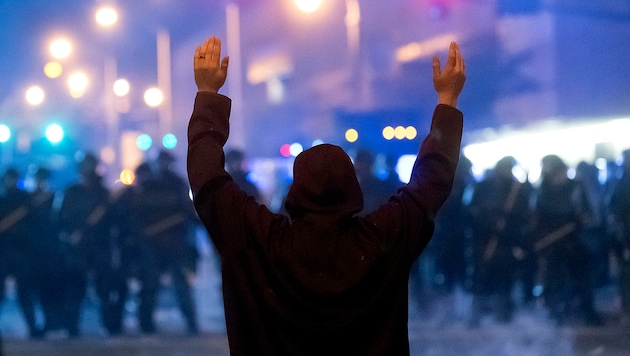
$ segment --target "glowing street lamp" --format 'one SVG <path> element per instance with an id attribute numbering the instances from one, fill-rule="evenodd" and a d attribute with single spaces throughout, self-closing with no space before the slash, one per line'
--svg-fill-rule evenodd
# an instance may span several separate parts
<path id="1" fill-rule="evenodd" d="M 121 97 L 122 97 L 128 94 L 130 90 L 130 85 L 128 81 L 124 79 L 119 79 L 114 82 L 113 87 L 113 91 L 116 96 Z"/>
<path id="2" fill-rule="evenodd" d="M 44 67 L 44 72 L 47 77 L 52 79 L 57 78 L 62 74 L 63 70 L 62 66 L 59 62 L 53 61 L 47 63 Z"/>
<path id="3" fill-rule="evenodd" d="M 162 92 L 159 88 L 154 87 L 146 90 L 144 94 L 144 99 L 146 104 L 151 107 L 156 107 L 163 103 L 164 97 L 164 96 Z"/>
<path id="4" fill-rule="evenodd" d="M 89 82 L 88 78 L 86 74 L 81 72 L 77 72 L 73 74 L 68 78 L 68 84 L 71 96 L 76 98 L 82 97 L 85 93 Z"/>
<path id="5" fill-rule="evenodd" d="M 57 59 L 63 59 L 68 57 L 72 51 L 72 45 L 70 41 L 66 39 L 57 39 L 50 43 L 49 49 L 52 56 Z"/>
<path id="6" fill-rule="evenodd" d="M 45 96 L 45 94 L 42 88 L 38 86 L 33 86 L 29 88 L 28 88 L 25 94 L 26 101 L 31 105 L 33 106 L 37 106 L 41 104 L 44 100 Z"/>
<path id="7" fill-rule="evenodd" d="M 64 131 L 62 127 L 60 125 L 56 124 L 52 124 L 47 127 L 47 128 L 45 132 L 45 135 L 48 141 L 54 144 L 60 143 L 64 136 Z"/>
<path id="8" fill-rule="evenodd" d="M 95 19 L 98 24 L 104 27 L 111 26 L 117 22 L 118 18 L 118 14 L 115 8 L 106 6 L 98 9 L 95 14 Z"/>
<path id="9" fill-rule="evenodd" d="M 300 10 L 305 13 L 312 13 L 316 11 L 321 5 L 322 1 L 320 0 L 295 0 L 295 3 L 299 10 Z"/>
<path id="10" fill-rule="evenodd" d="M 9 140 L 11 136 L 11 132 L 10 128 L 6 125 L 4 124 L 0 124 L 0 143 L 4 143 L 8 141 Z"/>

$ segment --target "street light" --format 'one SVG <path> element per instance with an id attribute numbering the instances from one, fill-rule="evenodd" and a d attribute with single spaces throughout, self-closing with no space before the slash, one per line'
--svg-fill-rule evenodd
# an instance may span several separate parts
<path id="1" fill-rule="evenodd" d="M 117 11 L 113 8 L 108 6 L 105 6 L 98 9 L 95 14 L 95 19 L 98 24 L 105 27 L 111 26 L 116 23 L 118 19 L 118 15 Z"/>
<path id="2" fill-rule="evenodd" d="M 296 5 L 302 12 L 309 13 L 315 12 L 321 5 L 322 1 L 320 0 L 295 0 Z"/>
<path id="3" fill-rule="evenodd" d="M 86 74 L 82 72 L 74 72 L 68 79 L 68 83 L 70 94 L 73 98 L 79 98 L 83 96 L 88 86 L 89 80 Z"/>
<path id="4" fill-rule="evenodd" d="M 144 94 L 144 99 L 146 104 L 151 107 L 157 107 L 162 103 L 164 99 L 164 95 L 162 91 L 158 88 L 157 87 L 153 87 L 148 89 L 147 89 Z"/>
<path id="5" fill-rule="evenodd" d="M 33 86 L 29 88 L 28 88 L 25 94 L 26 101 L 31 105 L 33 106 L 37 106 L 41 104 L 44 100 L 45 96 L 45 94 L 42 88 L 38 86 Z"/>
<path id="6" fill-rule="evenodd" d="M 70 41 L 66 39 L 62 38 L 61 39 L 57 39 L 51 42 L 49 49 L 52 56 L 57 59 L 64 59 L 68 57 L 72 51 L 72 45 Z"/>
<path id="7" fill-rule="evenodd" d="M 360 55 L 360 31 L 361 13 L 359 0 L 345 0 L 345 5 L 346 11 L 344 20 L 346 28 L 347 53 L 348 57 L 350 78 L 352 89 L 352 93 L 357 96 L 353 103 L 363 106 L 368 105 L 372 102 L 371 97 L 370 87 L 367 81 L 368 78 L 364 75 Z M 322 0 L 294 0 L 295 5 L 302 11 L 306 13 L 311 13 L 317 10 L 321 6 Z"/>
<path id="8" fill-rule="evenodd" d="M 106 146 L 101 152 L 101 156 L 106 163 L 113 165 L 113 170 L 117 172 L 121 169 L 120 164 L 113 164 L 116 162 L 120 162 L 120 149 L 119 145 L 120 125 L 120 116 L 115 104 L 115 96 L 123 96 L 127 94 L 129 90 L 129 86 L 127 82 L 119 82 L 117 76 L 117 61 L 113 56 L 109 55 L 104 58 L 103 70 L 104 100 L 106 104 L 105 112 L 107 125 Z M 118 12 L 114 7 L 108 6 L 100 6 L 95 13 L 95 20 L 98 25 L 105 28 L 111 28 L 118 20 Z"/>

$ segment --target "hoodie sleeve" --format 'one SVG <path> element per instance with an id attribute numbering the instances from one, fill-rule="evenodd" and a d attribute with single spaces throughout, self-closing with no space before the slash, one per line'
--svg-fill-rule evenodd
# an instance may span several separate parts
<path id="1" fill-rule="evenodd" d="M 205 184 L 213 181 L 228 179 L 229 175 L 224 168 L 224 160 L 223 147 L 227 141 L 229 133 L 229 120 L 231 105 L 231 100 L 227 97 L 219 94 L 207 93 L 198 93 L 195 99 L 194 108 L 188 127 L 188 145 L 187 164 L 188 178 L 195 198 Z"/>
<path id="2" fill-rule="evenodd" d="M 455 108 L 447 105 L 438 105 L 435 109 L 430 131 L 422 143 L 414 165 L 409 183 L 399 189 L 398 193 L 372 213 L 368 214 L 366 218 L 368 223 L 378 236 L 382 248 L 403 251 L 413 261 L 429 241 L 432 235 L 434 227 L 433 219 L 438 210 L 449 196 L 453 184 L 455 172 L 459 159 L 463 122 L 463 114 Z"/>
<path id="3" fill-rule="evenodd" d="M 402 188 L 433 217 L 448 197 L 452 188 L 454 177 L 460 154 L 463 122 L 463 114 L 455 108 L 447 105 L 438 105 L 434 112 L 430 132 L 421 145 L 418 156 L 413 167 L 410 181 L 406 187 Z"/>
<path id="4" fill-rule="evenodd" d="M 274 219 L 274 215 L 265 206 L 260 204 L 236 184 L 225 169 L 225 159 L 223 147 L 227 141 L 229 133 L 229 119 L 231 103 L 230 99 L 220 94 L 206 93 L 198 93 L 195 101 L 194 108 L 188 127 L 188 143 L 187 166 L 188 176 L 193 195 L 195 210 L 202 221 L 220 254 L 224 257 L 226 250 L 235 251 L 245 248 L 251 239 L 257 239 L 259 244 L 263 242 Z"/>

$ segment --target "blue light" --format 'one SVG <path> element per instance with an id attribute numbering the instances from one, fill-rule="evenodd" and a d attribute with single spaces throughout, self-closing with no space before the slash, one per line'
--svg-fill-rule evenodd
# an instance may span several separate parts
<path id="1" fill-rule="evenodd" d="M 60 125 L 56 124 L 52 124 L 47 127 L 45 134 L 48 141 L 54 144 L 58 143 L 63 139 L 64 135 L 64 131 L 62 127 Z"/>
<path id="2" fill-rule="evenodd" d="M 152 138 L 147 134 L 142 134 L 137 137 L 136 142 L 137 147 L 141 150 L 145 151 L 149 149 L 152 145 Z"/>
<path id="3" fill-rule="evenodd" d="M 170 133 L 168 134 L 167 134 L 163 137 L 162 142 L 163 146 L 167 149 L 174 149 L 177 144 L 177 139 L 175 135 Z"/>
<path id="4" fill-rule="evenodd" d="M 10 139 L 11 135 L 11 131 L 9 127 L 4 124 L 0 124 L 0 143 L 4 143 L 8 141 Z"/>

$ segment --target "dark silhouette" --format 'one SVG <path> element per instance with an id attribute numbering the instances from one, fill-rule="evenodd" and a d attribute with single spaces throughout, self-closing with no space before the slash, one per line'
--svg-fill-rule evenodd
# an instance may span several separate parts
<path id="1" fill-rule="evenodd" d="M 44 167 L 39 167 L 34 174 L 34 189 L 30 194 L 30 211 L 32 254 L 32 261 L 38 261 L 34 266 L 37 270 L 34 276 L 38 289 L 38 294 L 45 320 L 44 329 L 45 333 L 58 332 L 62 330 L 64 268 L 62 250 L 57 234 L 56 224 L 53 205 L 55 194 L 49 185 L 52 172 Z"/>
<path id="2" fill-rule="evenodd" d="M 113 290 L 112 278 L 114 274 L 112 262 L 112 230 L 115 223 L 110 205 L 110 191 L 103 185 L 101 176 L 97 171 L 99 161 L 95 155 L 88 152 L 79 163 L 80 181 L 71 185 L 65 190 L 62 204 L 59 213 L 60 237 L 65 258 L 64 309 L 64 321 L 65 327 L 71 337 L 75 337 L 80 334 L 79 325 L 82 302 L 86 295 L 87 287 L 92 284 L 99 299 L 101 322 L 112 335 L 119 332 L 119 327 L 113 324 L 111 307 L 120 302 L 112 298 L 113 295 L 121 295 Z"/>
<path id="3" fill-rule="evenodd" d="M 511 321 L 514 309 L 514 305 L 511 294 L 514 284 L 517 261 L 513 251 L 523 243 L 528 220 L 529 200 L 527 186 L 519 182 L 512 174 L 512 170 L 516 163 L 514 157 L 508 156 L 498 161 L 492 172 L 482 181 L 476 185 L 470 206 L 473 219 L 473 256 L 474 266 L 472 282 L 473 300 L 473 314 L 471 322 L 472 327 L 478 325 L 484 308 L 483 303 L 488 302 L 488 298 L 494 297 L 491 303 L 498 321 L 503 322 Z"/>
<path id="4" fill-rule="evenodd" d="M 0 197 L 0 303 L 4 298 L 5 294 L 4 287 L 5 279 L 10 275 L 14 277 L 17 285 L 17 294 L 19 303 L 31 337 L 41 337 L 44 332 L 36 325 L 35 308 L 37 302 L 38 288 L 36 281 L 37 270 L 36 265 L 32 263 L 33 252 L 34 248 L 31 233 L 31 225 L 28 219 L 30 210 L 29 193 L 18 186 L 20 174 L 16 168 L 7 168 L 2 177 L 2 185 L 3 191 Z"/>
<path id="5" fill-rule="evenodd" d="M 151 334 L 157 332 L 154 317 L 158 294 L 161 289 L 161 277 L 168 274 L 171 278 L 181 311 L 187 324 L 187 331 L 191 334 L 198 334 L 198 328 L 194 301 L 188 275 L 195 273 L 197 256 L 191 256 L 190 227 L 193 211 L 186 184 L 170 170 L 169 166 L 173 163 L 174 159 L 170 154 L 164 152 L 158 158 L 160 170 L 154 173 L 149 163 L 141 164 L 136 170 L 136 184 L 127 189 L 119 201 L 125 216 L 124 241 L 133 258 L 130 264 L 140 283 L 138 318 L 141 332 Z"/>
<path id="6" fill-rule="evenodd" d="M 619 287 L 621 298 L 621 318 L 624 325 L 630 326 L 630 150 L 626 150 L 622 152 L 623 161 L 622 176 L 616 184 L 610 200 L 610 209 L 618 226 L 618 231 L 616 247 L 617 256 L 620 266 L 619 277 Z"/>
<path id="7" fill-rule="evenodd" d="M 550 317 L 560 324 L 565 324 L 574 312 L 573 301 L 577 297 L 577 312 L 588 325 L 600 325 L 604 322 L 595 310 L 592 283 L 590 276 L 591 262 L 587 248 L 583 242 L 582 237 L 584 227 L 588 226 L 592 212 L 585 190 L 579 181 L 569 179 L 567 175 L 567 166 L 561 158 L 555 155 L 547 155 L 542 160 L 542 181 L 537 195 L 535 209 L 535 223 L 531 250 L 544 259 L 544 299 L 550 313 Z"/>
<path id="8" fill-rule="evenodd" d="M 408 281 L 410 268 L 430 240 L 434 228 L 433 217 L 450 193 L 460 150 L 463 116 L 455 107 L 465 80 L 465 66 L 457 44 L 451 42 L 448 61 L 442 71 L 437 55 L 433 61 L 433 81 L 438 97 L 430 132 L 421 145 L 410 181 L 384 204 L 364 217 L 356 216 L 363 209 L 363 196 L 350 158 L 340 147 L 329 144 L 316 145 L 298 155 L 294 163 L 294 179 L 288 193 L 285 205 L 290 217 L 273 213 L 242 190 L 225 170 L 223 146 L 228 140 L 230 99 L 217 93 L 226 80 L 229 58 L 221 59 L 221 41 L 213 35 L 195 50 L 194 71 L 198 91 L 188 130 L 188 174 L 194 196 L 195 206 L 222 259 L 223 292 L 230 352 L 235 355 L 324 354 L 368 354 L 409 355 L 408 324 Z"/>

